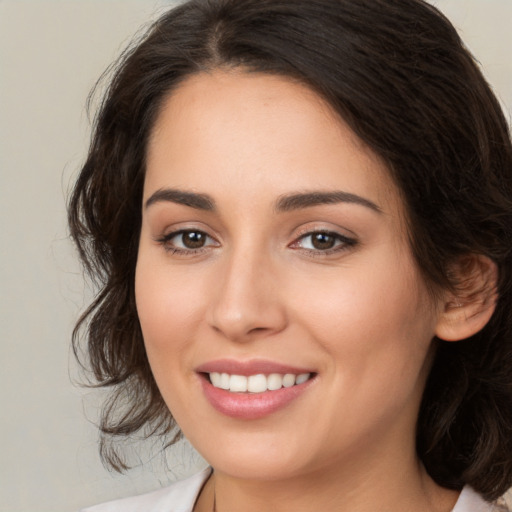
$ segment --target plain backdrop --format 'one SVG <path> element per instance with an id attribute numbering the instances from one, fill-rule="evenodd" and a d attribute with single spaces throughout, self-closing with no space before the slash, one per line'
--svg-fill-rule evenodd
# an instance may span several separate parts
<path id="1" fill-rule="evenodd" d="M 138 30 L 174 2 L 151 0 L 0 0 L 0 362 L 0 512 L 73 512 L 83 506 L 152 489 L 193 472 L 204 464 L 185 443 L 180 444 L 163 459 L 156 455 L 156 448 L 141 451 L 140 460 L 146 463 L 126 476 L 113 475 L 104 469 L 97 454 L 97 432 L 94 424 L 102 393 L 77 387 L 78 372 L 69 348 L 72 325 L 92 294 L 85 284 L 67 233 L 65 207 L 67 194 L 87 148 L 90 123 L 85 110 L 86 97 L 98 77 Z M 510 120 L 512 103 L 512 0 L 436 0 L 437 4 L 452 20 L 479 61 L 501 100 Z"/>

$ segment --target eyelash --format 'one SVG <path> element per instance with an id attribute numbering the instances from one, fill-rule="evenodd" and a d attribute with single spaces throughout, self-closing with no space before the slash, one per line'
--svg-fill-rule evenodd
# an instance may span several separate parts
<path id="1" fill-rule="evenodd" d="M 187 248 L 177 247 L 170 242 L 175 238 L 187 234 L 198 234 L 206 237 L 206 239 L 215 240 L 203 231 L 195 229 L 184 229 L 175 231 L 165 235 L 156 240 L 164 247 L 165 251 L 171 254 L 184 255 L 194 255 L 199 254 L 205 251 L 214 244 L 207 245 L 193 249 L 194 248 Z"/>
<path id="2" fill-rule="evenodd" d="M 356 239 L 348 237 L 336 232 L 325 230 L 311 230 L 301 234 L 290 246 L 291 248 L 305 252 L 315 257 L 324 257 L 333 254 L 345 251 L 353 247 L 358 243 Z M 298 243 L 316 235 L 321 235 L 331 237 L 333 238 L 335 243 L 334 247 L 323 250 L 321 249 L 312 249 L 301 247 Z M 310 246 L 312 243 L 311 239 Z"/>
<path id="3" fill-rule="evenodd" d="M 358 242 L 354 238 L 350 238 L 335 232 L 324 230 L 313 230 L 301 234 L 293 243 L 288 246 L 293 249 L 303 251 L 315 257 L 320 257 L 344 251 L 355 246 Z M 203 231 L 191 229 L 182 229 L 165 235 L 155 240 L 164 247 L 165 251 L 171 254 L 182 255 L 196 255 L 207 251 L 209 247 L 215 246 L 217 242 L 196 248 L 189 248 L 177 247 L 170 242 L 175 238 L 187 234 L 195 234 L 206 237 L 206 240 L 215 240 Z M 316 235 L 322 235 L 334 238 L 335 245 L 331 248 L 323 249 L 312 249 L 301 247 L 300 242 L 312 237 Z"/>

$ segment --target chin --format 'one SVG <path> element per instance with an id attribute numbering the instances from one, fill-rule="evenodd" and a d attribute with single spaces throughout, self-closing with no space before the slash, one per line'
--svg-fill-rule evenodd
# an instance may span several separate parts
<path id="1" fill-rule="evenodd" d="M 235 433 L 225 436 L 215 436 L 210 431 L 210 438 L 213 442 L 208 442 L 208 437 L 203 435 L 195 446 L 198 451 L 213 468 L 219 472 L 238 478 L 249 480 L 280 480 L 299 475 L 309 469 L 312 462 L 308 457 L 307 441 L 302 442 L 289 433 L 279 434 L 274 431 L 257 431 L 253 425 L 252 432 L 245 432 L 239 435 Z"/>

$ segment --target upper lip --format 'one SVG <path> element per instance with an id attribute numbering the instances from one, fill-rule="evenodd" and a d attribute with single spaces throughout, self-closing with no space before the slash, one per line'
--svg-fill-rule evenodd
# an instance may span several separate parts
<path id="1" fill-rule="evenodd" d="M 259 374 L 270 374 L 274 373 L 281 374 L 296 374 L 313 373 L 311 369 L 293 366 L 263 359 L 257 359 L 245 361 L 241 361 L 232 359 L 217 359 L 202 364 L 196 368 L 196 372 L 201 373 L 210 373 L 214 372 L 223 373 L 227 373 L 233 375 L 238 375 L 247 376 Z"/>

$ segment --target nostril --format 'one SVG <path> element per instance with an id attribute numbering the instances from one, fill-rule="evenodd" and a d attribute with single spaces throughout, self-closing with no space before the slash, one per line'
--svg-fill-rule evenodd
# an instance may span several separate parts
<path id="1" fill-rule="evenodd" d="M 252 333 L 263 332 L 269 329 L 265 327 L 257 327 L 252 329 L 248 332 Z"/>

